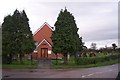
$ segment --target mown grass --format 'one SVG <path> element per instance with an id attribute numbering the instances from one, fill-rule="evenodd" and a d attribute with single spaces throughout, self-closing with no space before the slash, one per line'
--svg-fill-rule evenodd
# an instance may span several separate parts
<path id="1" fill-rule="evenodd" d="M 50 66 L 50 68 L 88 68 L 92 67 L 105 66 L 114 64 L 119 63 L 120 63 L 120 54 L 118 53 L 114 53 L 108 54 L 100 53 L 102 54 L 97 54 L 96 57 L 80 57 L 77 59 L 76 59 L 73 57 L 69 58 L 71 59 L 69 60 L 67 65 L 64 65 L 63 62 L 65 61 L 61 60 L 58 60 L 58 64 L 56 66 L 56 62 L 57 61 L 53 60 L 52 61 L 54 65 Z"/>
<path id="2" fill-rule="evenodd" d="M 37 67 L 34 65 L 21 65 L 9 64 L 4 64 L 3 63 L 2 68 L 8 68 L 21 69 L 27 68 L 32 69 Z"/>
<path id="3" fill-rule="evenodd" d="M 93 64 L 94 63 L 90 64 L 76 64 L 74 57 L 71 57 L 67 65 L 64 65 L 63 62 L 65 61 L 61 60 L 58 60 L 58 64 L 56 66 L 56 60 L 51 60 L 53 64 L 53 65 L 50 66 L 50 68 L 88 68 L 92 67 L 105 66 L 114 64 L 119 63 L 120 63 L 120 59 L 114 58 L 114 57 L 108 61 L 107 62 L 106 58 L 103 57 L 108 57 L 112 55 L 110 54 L 105 55 L 103 54 L 97 54 L 96 58 L 100 57 L 101 58 L 102 57 L 104 61 L 102 62 L 98 62 L 102 60 L 97 59 L 98 61 Z M 9 68 L 18 69 L 22 69 L 26 68 L 29 69 L 33 68 L 37 68 L 37 65 L 35 61 L 33 59 L 32 64 L 30 60 L 23 60 L 23 64 L 20 63 L 20 61 L 13 61 L 12 64 L 2 64 L 2 68 Z M 113 56 L 117 54 L 117 55 L 119 54 L 116 53 L 112 54 Z M 87 59 L 83 60 L 86 61 L 86 60 Z M 88 58 L 90 58 L 89 56 Z M 90 60 L 92 60 L 91 58 Z M 80 59 L 79 61 L 81 61 Z"/>
<path id="4" fill-rule="evenodd" d="M 23 64 L 20 63 L 20 61 L 14 61 L 10 64 L 2 64 L 2 68 L 8 68 L 21 69 L 27 68 L 31 69 L 32 68 L 36 68 L 37 67 L 37 63 L 36 65 L 35 61 L 32 60 L 32 62 L 29 60 L 23 60 Z"/>
<path id="5" fill-rule="evenodd" d="M 103 66 L 112 65 L 118 63 L 120 63 L 120 58 L 119 60 L 117 59 L 115 60 L 113 60 L 104 62 L 100 62 L 95 64 L 81 65 L 71 64 L 73 65 L 69 64 L 65 65 L 64 64 L 52 65 L 51 64 L 50 68 L 85 68 L 98 67 Z"/>

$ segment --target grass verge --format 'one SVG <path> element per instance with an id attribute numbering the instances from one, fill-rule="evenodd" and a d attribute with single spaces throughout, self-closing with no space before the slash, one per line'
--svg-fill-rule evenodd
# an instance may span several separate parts
<path id="1" fill-rule="evenodd" d="M 2 68 L 9 68 L 18 69 L 22 69 L 26 68 L 31 69 L 36 68 L 36 65 L 21 65 L 9 64 L 4 64 L 3 63 Z"/>
<path id="2" fill-rule="evenodd" d="M 120 63 L 120 58 L 119 60 L 117 59 L 115 60 L 113 60 L 104 62 L 100 62 L 95 64 L 83 65 L 74 65 L 76 64 L 72 65 L 67 64 L 69 65 L 60 65 L 62 64 L 55 65 L 51 65 L 50 68 L 64 68 L 62 69 L 67 68 L 85 68 L 98 67 L 103 66 L 112 65 L 118 63 Z"/>
<path id="3" fill-rule="evenodd" d="M 18 61 L 13 61 L 12 64 L 2 64 L 2 68 L 7 68 L 20 69 L 29 68 L 27 69 L 32 69 L 37 67 L 37 65 L 34 60 L 33 62 L 32 60 L 32 64 L 30 60 L 24 60 L 23 62 L 25 63 L 22 64 Z"/>

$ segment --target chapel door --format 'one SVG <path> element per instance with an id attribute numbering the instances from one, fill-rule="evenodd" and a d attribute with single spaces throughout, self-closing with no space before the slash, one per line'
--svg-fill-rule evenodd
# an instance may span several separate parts
<path id="1" fill-rule="evenodd" d="M 48 49 L 46 48 L 42 48 L 41 51 L 41 58 L 43 59 L 48 58 Z"/>

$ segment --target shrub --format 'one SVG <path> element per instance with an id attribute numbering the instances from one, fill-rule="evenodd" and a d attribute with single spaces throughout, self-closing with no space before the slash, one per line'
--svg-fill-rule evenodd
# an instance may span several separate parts
<path id="1" fill-rule="evenodd" d="M 119 59 L 120 58 L 120 54 L 111 54 L 113 55 L 109 55 L 97 57 L 84 57 L 76 58 L 75 60 L 75 64 L 80 65 L 94 64 L 101 62 L 104 62 L 112 60 Z"/>
<path id="2" fill-rule="evenodd" d="M 62 59 L 60 60 L 55 61 L 57 60 L 51 60 L 51 61 L 54 65 L 58 64 L 62 64 L 64 61 Z"/>

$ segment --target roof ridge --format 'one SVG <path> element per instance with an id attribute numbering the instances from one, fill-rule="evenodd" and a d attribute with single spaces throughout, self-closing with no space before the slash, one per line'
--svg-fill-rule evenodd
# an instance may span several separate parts
<path id="1" fill-rule="evenodd" d="M 46 22 L 43 22 L 45 23 L 34 32 L 33 36 L 37 34 L 44 26 L 45 25 L 46 25 L 53 31 L 52 27 Z"/>

